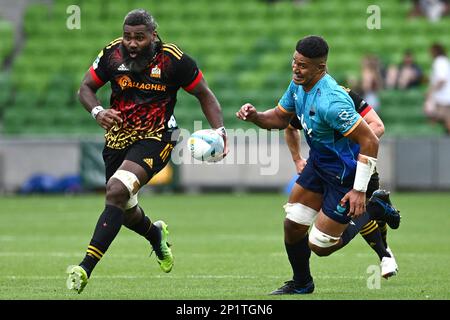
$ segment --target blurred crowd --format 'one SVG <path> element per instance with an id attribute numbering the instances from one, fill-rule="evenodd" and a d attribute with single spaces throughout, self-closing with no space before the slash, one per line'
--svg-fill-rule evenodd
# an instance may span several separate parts
<path id="1" fill-rule="evenodd" d="M 408 50 L 404 52 L 402 60 L 397 63 L 388 64 L 387 66 L 383 64 L 379 56 L 372 54 L 365 55 L 362 60 L 361 65 L 361 71 L 360 80 L 356 80 L 352 79 L 347 81 L 348 86 L 361 93 L 366 101 L 376 110 L 380 107 L 378 95 L 381 90 L 386 89 L 391 89 L 406 90 L 418 87 L 426 82 L 422 69 L 415 60 L 412 51 Z"/>
<path id="2" fill-rule="evenodd" d="M 447 134 L 450 134 L 450 61 L 447 55 L 446 50 L 441 44 L 436 43 L 431 46 L 430 51 L 433 58 L 433 62 L 430 76 L 428 89 L 426 95 L 424 110 L 427 117 L 432 121 L 441 123 L 445 126 Z"/>
<path id="3" fill-rule="evenodd" d="M 450 0 L 412 0 L 413 4 L 411 11 L 409 13 L 410 18 L 421 16 L 426 17 L 431 21 L 435 22 L 441 19 L 441 17 L 445 16 L 450 14 Z"/>
<path id="4" fill-rule="evenodd" d="M 384 64 L 378 55 L 371 54 L 365 55 L 362 60 L 361 65 L 361 74 L 359 80 L 351 79 L 347 79 L 347 85 L 361 94 L 366 101 L 377 111 L 381 110 L 379 95 L 381 90 L 407 90 L 427 87 L 424 99 L 424 114 L 430 121 L 442 124 L 445 128 L 448 134 L 450 134 L 450 61 L 443 45 L 436 43 L 430 47 L 429 51 L 432 58 L 432 67 L 427 78 L 423 69 L 416 61 L 412 50 L 406 50 L 403 55 L 402 59 L 398 63 Z"/>

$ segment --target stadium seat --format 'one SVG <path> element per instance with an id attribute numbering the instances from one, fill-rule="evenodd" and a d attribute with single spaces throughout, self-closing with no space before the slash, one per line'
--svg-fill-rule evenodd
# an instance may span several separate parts
<path id="1" fill-rule="evenodd" d="M 12 100 L 12 87 L 10 79 L 9 74 L 4 73 L 0 73 L 0 89 L 1 87 L 0 94 L 0 115 L 3 114 L 3 110 L 7 108 L 7 106 L 11 104 Z"/>
<path id="2" fill-rule="evenodd" d="M 2 65 L 7 56 L 11 54 L 14 44 L 14 33 L 12 24 L 6 21 L 0 19 L 0 37 L 2 40 L 2 44 L 0 47 L 0 65 Z"/>
<path id="3" fill-rule="evenodd" d="M 146 7 L 155 17 L 160 26 L 158 30 L 164 41 L 176 43 L 183 50 L 196 59 L 214 91 L 226 108 L 230 105 L 234 107 L 249 98 L 259 103 L 272 105 L 274 101 L 285 88 L 290 78 L 290 60 L 296 44 L 300 38 L 309 34 L 322 34 L 330 43 L 329 71 L 340 81 L 359 77 L 362 57 L 369 52 L 379 55 L 383 62 L 398 63 L 405 49 L 413 49 L 418 62 L 425 71 L 429 70 L 431 59 L 427 48 L 435 41 L 440 41 L 450 49 L 450 38 L 442 31 L 450 28 L 450 19 L 443 19 L 436 23 L 430 23 L 426 18 L 406 19 L 410 6 L 406 1 L 381 0 L 377 2 L 382 11 L 381 30 L 369 30 L 366 25 L 368 1 L 348 1 L 344 6 L 340 0 L 307 1 L 299 5 L 288 0 L 278 1 L 271 4 L 261 0 L 225 0 L 213 4 L 208 0 L 185 1 L 181 0 L 167 0 L 161 1 L 133 0 L 114 2 L 105 0 L 77 2 L 81 9 L 81 30 L 69 30 L 63 27 L 68 16 L 65 9 L 74 2 L 70 0 L 60 0 L 51 2 L 27 4 L 24 16 L 25 41 L 23 48 L 14 59 L 11 67 L 9 94 L 0 93 L 0 101 L 11 101 L 18 108 L 34 104 L 52 110 L 59 101 L 66 108 L 81 107 L 74 94 L 84 74 L 102 47 L 112 40 L 121 36 L 123 16 L 132 8 Z M 411 112 L 403 117 L 398 117 L 400 96 L 390 92 L 380 92 L 381 112 L 388 123 L 395 125 L 403 120 L 419 123 L 421 97 L 406 93 Z M 11 25 L 0 21 L 0 36 L 4 39 L 0 48 L 0 62 L 12 49 L 13 31 Z M 179 94 L 182 105 L 198 112 L 198 102 L 189 95 Z M 22 126 L 19 120 L 3 126 L 7 132 L 18 132 Z M 53 125 L 52 130 L 62 130 L 69 134 L 76 134 L 74 125 L 64 129 L 64 124 Z M 56 89 L 58 75 L 62 72 L 68 81 L 63 89 Z M 31 93 L 37 97 L 31 102 L 23 101 L 21 96 Z M 102 101 L 109 100 L 109 89 L 100 93 Z M 201 113 L 182 115 L 188 119 L 202 117 Z M 232 125 L 240 126 L 247 124 L 232 120 Z M 401 125 L 395 132 L 407 132 Z M 428 123 L 422 122 L 423 127 L 428 129 Z M 31 132 L 34 128 L 27 128 L 23 131 Z M 80 124 L 78 131 L 85 130 Z M 14 112 L 5 116 L 14 117 Z"/>

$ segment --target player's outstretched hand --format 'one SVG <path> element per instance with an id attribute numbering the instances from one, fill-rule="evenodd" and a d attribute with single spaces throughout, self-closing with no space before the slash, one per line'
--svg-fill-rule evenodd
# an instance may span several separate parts
<path id="1" fill-rule="evenodd" d="M 356 218 L 363 214 L 365 212 L 365 208 L 366 196 L 365 192 L 361 192 L 354 189 L 352 189 L 341 199 L 340 204 L 340 205 L 345 207 L 347 203 L 348 206 L 349 204 L 349 209 L 348 216 L 353 217 L 351 218 Z"/>
<path id="2" fill-rule="evenodd" d="M 106 109 L 99 112 L 96 118 L 97 123 L 103 128 L 106 130 L 108 130 L 117 124 L 117 125 L 122 123 L 123 121 L 121 117 L 120 116 L 120 111 L 118 111 L 114 109 Z"/>
<path id="3" fill-rule="evenodd" d="M 236 114 L 236 117 L 242 120 L 247 121 L 253 121 L 257 114 L 256 108 L 252 105 L 249 103 L 245 103 Z"/>

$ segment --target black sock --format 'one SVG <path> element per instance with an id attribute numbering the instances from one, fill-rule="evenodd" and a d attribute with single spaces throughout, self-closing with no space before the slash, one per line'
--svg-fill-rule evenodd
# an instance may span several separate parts
<path id="1" fill-rule="evenodd" d="M 122 225 L 124 217 L 123 216 L 123 210 L 115 206 L 110 205 L 106 205 L 104 210 L 99 218 L 90 243 L 86 252 L 85 258 L 83 260 L 80 264 L 86 271 L 89 276 L 108 248 L 118 233 Z"/>
<path id="2" fill-rule="evenodd" d="M 142 216 L 141 220 L 137 223 L 131 226 L 128 226 L 129 229 L 134 231 L 148 240 L 152 246 L 159 245 L 161 240 L 161 233 L 160 229 L 154 226 L 148 216 L 146 216 L 142 208 L 140 206 L 139 208 L 141 212 Z"/>
<path id="3" fill-rule="evenodd" d="M 293 280 L 300 286 L 304 286 L 313 279 L 310 272 L 309 259 L 311 255 L 311 250 L 308 245 L 308 234 L 304 238 L 296 243 L 292 244 L 285 243 L 286 250 L 293 272 Z"/>
<path id="4" fill-rule="evenodd" d="M 363 227 L 360 231 L 360 233 L 366 241 L 377 254 L 379 256 L 380 260 L 384 257 L 390 257 L 390 255 L 387 251 L 382 240 L 381 234 L 376 221 L 372 220 L 365 225 Z"/>
<path id="5" fill-rule="evenodd" d="M 377 221 L 378 226 L 381 234 L 382 240 L 384 244 L 385 248 L 389 247 L 388 246 L 387 243 L 387 225 L 385 221 Z"/>
<path id="6" fill-rule="evenodd" d="M 341 237 L 342 241 L 342 247 L 343 247 L 349 243 L 359 232 L 364 225 L 370 220 L 370 215 L 366 212 L 364 212 L 361 216 L 356 219 L 352 219 L 345 230 L 344 231 Z"/>

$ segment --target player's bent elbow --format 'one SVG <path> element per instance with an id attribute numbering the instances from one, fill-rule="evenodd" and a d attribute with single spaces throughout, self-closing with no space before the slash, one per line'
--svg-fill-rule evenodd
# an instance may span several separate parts
<path id="1" fill-rule="evenodd" d="M 379 138 L 384 135 L 385 131 L 385 127 L 383 123 L 381 122 L 376 124 L 376 127 L 374 131 L 377 137 Z"/>

